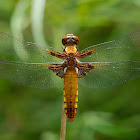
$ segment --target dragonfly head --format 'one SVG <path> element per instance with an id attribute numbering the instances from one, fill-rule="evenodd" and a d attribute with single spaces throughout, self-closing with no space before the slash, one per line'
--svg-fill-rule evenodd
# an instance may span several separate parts
<path id="1" fill-rule="evenodd" d="M 72 34 L 68 34 L 62 38 L 62 44 L 65 46 L 70 46 L 77 45 L 79 42 L 79 38 L 76 36 Z"/>

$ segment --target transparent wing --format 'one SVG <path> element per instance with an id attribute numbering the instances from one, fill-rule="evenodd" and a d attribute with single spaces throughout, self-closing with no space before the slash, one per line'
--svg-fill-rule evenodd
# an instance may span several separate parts
<path id="1" fill-rule="evenodd" d="M 55 87 L 61 84 L 63 80 L 59 77 L 54 74 L 51 70 L 47 69 L 48 65 L 49 64 L 33 63 L 16 62 L 14 61 L 0 61 L 0 77 L 10 80 L 23 85 L 26 86 L 35 88 L 39 88 L 43 89 Z"/>
<path id="2" fill-rule="evenodd" d="M 93 54 L 84 58 L 80 59 L 80 61 L 85 62 L 114 62 L 126 60 L 129 60 L 130 55 L 135 51 L 140 50 L 140 30 L 137 31 L 128 35 L 121 39 L 117 41 L 116 40 L 99 44 L 89 47 L 85 49 L 78 53 L 81 53 L 85 52 L 89 50 L 93 50 Z"/>
<path id="3" fill-rule="evenodd" d="M 62 60 L 50 55 L 49 52 L 49 50 L 54 50 L 54 48 L 47 46 L 43 46 L 33 43 L 24 41 L 14 37 L 2 32 L 0 32 L 0 58 L 4 60 L 9 60 L 25 62 L 41 63 L 56 62 L 61 62 Z M 6 55 L 8 54 L 9 54 L 15 57 L 9 57 Z"/>
<path id="4" fill-rule="evenodd" d="M 113 62 L 96 62 L 90 63 L 95 67 L 89 72 L 88 72 L 86 76 L 80 79 L 79 80 L 79 81 L 81 84 L 90 88 L 104 88 L 111 87 L 117 85 L 119 85 L 129 80 L 135 79 L 140 77 L 140 60 L 134 60 L 132 61 Z"/>

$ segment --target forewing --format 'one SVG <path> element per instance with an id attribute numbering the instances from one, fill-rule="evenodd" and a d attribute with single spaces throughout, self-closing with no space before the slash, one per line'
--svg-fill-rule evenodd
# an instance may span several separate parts
<path id="1" fill-rule="evenodd" d="M 81 84 L 90 88 L 105 88 L 114 86 L 119 85 L 129 80 L 135 79 L 140 77 L 140 60 L 134 60 L 132 61 L 113 62 L 97 62 L 89 63 L 95 67 L 89 71 L 86 76 L 80 79 L 79 80 L 79 81 Z"/>
<path id="2" fill-rule="evenodd" d="M 128 35 L 121 39 L 117 41 L 116 40 L 103 43 L 92 46 L 85 49 L 78 53 L 82 53 L 85 52 L 89 50 L 93 50 L 93 53 L 90 55 L 84 58 L 80 59 L 80 61 L 85 62 L 115 62 L 120 61 L 127 60 L 129 59 L 131 54 L 135 51 L 140 50 L 140 30 L 138 31 L 137 31 Z"/>
<path id="3" fill-rule="evenodd" d="M 52 71 L 48 69 L 48 64 L 34 63 L 14 62 L 16 61 L 0 61 L 0 77 L 10 80 L 23 85 L 26 86 L 35 88 L 39 88 L 43 89 L 56 87 L 57 86 L 61 84 L 63 80 L 59 77 Z"/>
<path id="4" fill-rule="evenodd" d="M 1 54 L 0 58 L 4 60 L 9 60 L 25 62 L 42 63 L 48 63 L 57 62 L 61 62 L 62 60 L 50 55 L 49 52 L 49 50 L 51 50 L 55 51 L 54 48 L 47 46 L 43 46 L 33 43 L 24 41 L 14 37 L 2 32 L 0 32 L 0 54 Z M 11 55 L 14 57 L 10 57 L 10 58 L 6 55 Z"/>

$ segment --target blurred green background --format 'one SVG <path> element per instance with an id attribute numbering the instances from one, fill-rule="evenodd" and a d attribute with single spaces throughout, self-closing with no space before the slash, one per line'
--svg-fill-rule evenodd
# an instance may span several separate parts
<path id="1" fill-rule="evenodd" d="M 16 36 L 25 40 L 35 42 L 40 44 L 47 45 L 61 49 L 61 38 L 67 33 L 73 33 L 80 38 L 79 48 L 80 50 L 91 45 L 117 39 L 123 36 L 139 29 L 140 27 L 140 0 L 64 0 L 0 0 L 0 31 Z M 67 122 L 66 140 L 78 140 L 76 139 L 85 140 L 140 140 L 140 79 L 135 79 L 119 86 L 106 89 L 89 89 L 79 84 L 79 97 L 78 110 L 74 122 Z M 25 87 L 6 80 L 0 79 L 0 140 L 58 140 L 60 131 L 61 110 L 63 90 L 63 85 L 57 88 L 44 90 Z"/>

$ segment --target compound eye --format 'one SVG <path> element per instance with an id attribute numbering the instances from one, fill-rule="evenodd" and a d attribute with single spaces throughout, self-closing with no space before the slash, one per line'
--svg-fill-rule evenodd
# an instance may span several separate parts
<path id="1" fill-rule="evenodd" d="M 62 39 L 62 44 L 65 45 L 67 43 L 65 39 Z"/>
<path id="2" fill-rule="evenodd" d="M 79 43 L 79 39 L 75 39 L 75 43 L 78 44 Z"/>

